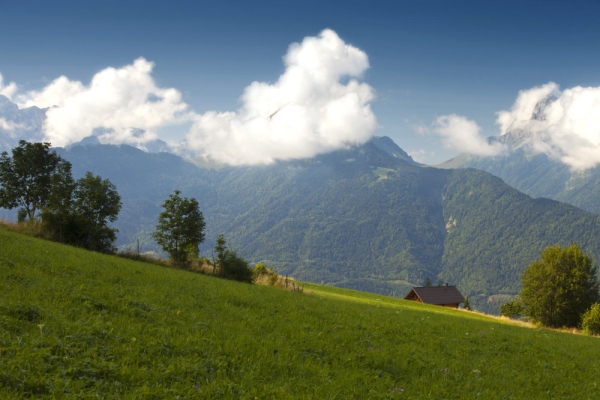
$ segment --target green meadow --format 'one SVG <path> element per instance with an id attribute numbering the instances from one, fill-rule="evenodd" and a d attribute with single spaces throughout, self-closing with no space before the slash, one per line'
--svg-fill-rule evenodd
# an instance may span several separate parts
<path id="1" fill-rule="evenodd" d="M 17 234 L 0 227 L 0 398 L 208 399 L 275 399 L 290 398 L 313 399 L 523 399 L 540 398 L 573 399 L 600 398 L 600 340 L 595 337 L 521 326 L 491 317 L 338 288 L 306 284 L 303 294 L 266 286 L 244 284 L 112 256 L 90 252 Z"/>

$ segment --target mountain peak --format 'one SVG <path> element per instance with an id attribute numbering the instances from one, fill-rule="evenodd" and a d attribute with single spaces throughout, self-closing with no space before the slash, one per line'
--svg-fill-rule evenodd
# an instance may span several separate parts
<path id="1" fill-rule="evenodd" d="M 374 135 L 373 138 L 367 143 L 370 143 L 380 150 L 381 150 L 390 155 L 396 159 L 402 160 L 415 165 L 421 165 L 414 161 L 411 156 L 402 149 L 390 138 L 386 136 L 379 137 Z"/>

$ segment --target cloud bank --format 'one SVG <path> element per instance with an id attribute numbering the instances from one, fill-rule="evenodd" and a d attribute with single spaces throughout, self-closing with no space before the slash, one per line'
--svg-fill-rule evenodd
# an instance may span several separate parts
<path id="1" fill-rule="evenodd" d="M 551 82 L 545 85 L 520 92 L 510 111 L 502 111 L 498 113 L 497 123 L 501 126 L 501 135 L 520 133 L 526 135 L 528 141 L 536 151 L 544 153 L 563 162 L 574 169 L 582 170 L 597 166 L 600 162 L 600 87 L 576 87 L 560 91 L 557 84 Z"/>
<path id="2" fill-rule="evenodd" d="M 376 119 L 370 107 L 374 92 L 372 88 L 359 80 L 369 64 L 367 55 L 359 49 L 347 44 L 332 30 L 324 30 L 316 37 L 307 37 L 300 43 L 292 43 L 283 59 L 285 70 L 275 83 L 253 82 L 242 91 L 239 110 L 226 112 L 195 112 L 185 103 L 179 89 L 158 87 L 152 75 L 154 64 L 141 57 L 131 64 L 118 68 L 109 67 L 95 74 L 88 84 L 61 76 L 39 90 L 19 93 L 16 83 L 4 84 L 0 75 L 0 92 L 23 108 L 34 106 L 48 108 L 43 128 L 44 139 L 56 146 L 66 146 L 93 134 L 103 143 L 131 144 L 143 149 L 158 138 L 163 127 L 171 125 L 191 126 L 183 142 L 170 144 L 174 150 L 189 155 L 202 156 L 228 164 L 265 164 L 280 160 L 310 157 L 354 144 L 364 143 L 371 137 L 377 126 Z M 13 128 L 9 121 L 3 119 L 2 127 L 7 130 Z"/>
<path id="3" fill-rule="evenodd" d="M 433 123 L 431 131 L 441 137 L 444 143 L 447 148 L 482 156 L 492 156 L 500 154 L 506 149 L 503 144 L 495 142 L 490 143 L 481 133 L 481 129 L 476 122 L 455 114 L 438 117 Z"/>
<path id="4" fill-rule="evenodd" d="M 519 146 L 527 146 L 535 152 L 543 153 L 566 164 L 575 170 L 583 170 L 597 166 L 600 162 L 600 87 L 575 87 L 563 90 L 555 83 L 551 82 L 544 85 L 520 91 L 511 109 L 498 112 L 496 121 L 500 129 L 500 137 L 510 135 L 516 137 Z M 509 150 L 501 141 L 489 140 L 483 136 L 477 123 L 462 116 L 452 114 L 439 117 L 432 123 L 431 127 L 417 127 L 417 131 L 424 133 L 433 133 L 441 137 L 446 147 L 463 152 L 483 156 L 493 156 L 501 154 Z"/>
<path id="5" fill-rule="evenodd" d="M 378 124 L 369 104 L 374 98 L 373 88 L 357 80 L 369 66 L 367 54 L 357 48 L 347 44 L 332 30 L 323 30 L 318 37 L 307 37 L 300 43 L 291 44 L 284 58 L 285 71 L 274 84 L 255 82 L 246 87 L 240 99 L 241 107 L 235 112 L 209 112 L 195 116 L 193 125 L 186 139 L 188 146 L 213 159 L 230 164 L 266 164 L 278 160 L 310 157 L 337 149 L 347 145 L 364 143 L 371 137 Z M 346 77 L 352 78 L 345 84 L 340 81 Z"/>
<path id="6" fill-rule="evenodd" d="M 40 108 L 50 107 L 46 114 L 47 118 L 44 124 L 45 139 L 56 146 L 64 146 L 80 140 L 95 133 L 102 142 L 119 144 L 124 143 L 136 145 L 143 148 L 145 143 L 157 139 L 157 134 L 161 127 L 174 123 L 183 118 L 188 106 L 182 101 L 180 92 L 172 88 L 158 88 L 151 75 L 154 64 L 140 57 L 130 65 L 119 68 L 107 68 L 95 74 L 89 85 L 61 76 L 39 91 L 32 91 L 15 97 L 20 107 L 36 106 Z"/>

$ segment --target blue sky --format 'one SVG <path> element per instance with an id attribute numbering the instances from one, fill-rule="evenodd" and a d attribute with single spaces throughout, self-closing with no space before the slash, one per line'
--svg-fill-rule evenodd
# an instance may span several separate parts
<path id="1" fill-rule="evenodd" d="M 177 88 L 189 106 L 197 112 L 236 110 L 243 89 L 254 81 L 274 83 L 285 70 L 282 60 L 290 44 L 318 34 L 325 28 L 333 29 L 342 40 L 368 54 L 369 68 L 360 78 L 374 89 L 376 97 L 370 104 L 380 126 L 374 134 L 390 136 L 405 150 L 416 154 L 425 163 L 435 164 L 456 155 L 459 151 L 445 148 L 439 135 L 417 133 L 417 126 L 428 126 L 440 115 L 457 114 L 477 122 L 484 136 L 497 135 L 500 129 L 496 123 L 496 112 L 510 109 L 520 92 L 553 81 L 562 88 L 600 86 L 600 1 L 579 2 L 397 1 L 344 2 L 230 1 L 211 2 L 101 1 L 0 2 L 3 38 L 0 42 L 0 71 L 6 83 L 15 81 L 21 92 L 40 89 L 61 75 L 88 84 L 93 76 L 106 67 L 122 67 L 141 57 L 156 63 L 152 74 L 158 86 Z"/>

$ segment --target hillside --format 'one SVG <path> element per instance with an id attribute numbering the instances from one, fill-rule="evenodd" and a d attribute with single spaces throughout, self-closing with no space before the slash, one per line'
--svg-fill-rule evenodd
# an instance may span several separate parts
<path id="1" fill-rule="evenodd" d="M 3 295 L 0 307 L 0 397 L 5 398 L 186 398 L 449 398 L 540 398 L 588 398 L 600 395 L 596 382 L 600 363 L 594 352 L 599 339 L 542 329 L 530 329 L 470 313 L 336 288 L 308 285 L 304 294 L 260 286 L 243 284 L 89 252 L 12 233 L 0 226 L 0 286 Z"/>
<path id="2" fill-rule="evenodd" d="M 428 275 L 434 282 L 440 279 L 457 285 L 463 293 L 471 295 L 475 306 L 488 312 L 497 312 L 498 303 L 488 303 L 490 295 L 516 294 L 520 286 L 520 273 L 547 245 L 568 245 L 575 241 L 600 260 L 600 222 L 597 216 L 568 205 L 546 200 L 534 200 L 512 188 L 493 175 L 473 170 L 450 171 L 419 166 L 388 138 L 376 138 L 367 144 L 305 160 L 276 163 L 268 166 L 207 169 L 198 167 L 174 155 L 165 153 L 149 154 L 128 146 L 89 145 L 60 150 L 60 154 L 73 163 L 74 174 L 79 176 L 89 169 L 116 184 L 124 204 L 116 226 L 120 231 L 118 245 L 127 246 L 140 238 L 143 250 L 157 249 L 149 235 L 154 229 L 162 201 L 176 188 L 184 195 L 198 199 L 207 224 L 207 240 L 200 250 L 209 255 L 217 235 L 222 232 L 241 255 L 254 262 L 262 261 L 297 279 L 403 297 L 413 285 L 422 283 Z"/>

